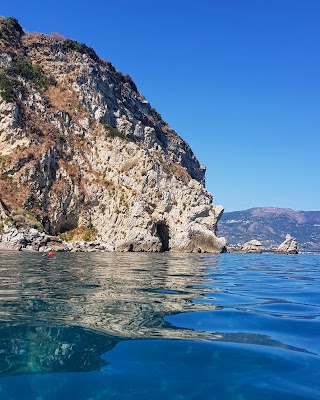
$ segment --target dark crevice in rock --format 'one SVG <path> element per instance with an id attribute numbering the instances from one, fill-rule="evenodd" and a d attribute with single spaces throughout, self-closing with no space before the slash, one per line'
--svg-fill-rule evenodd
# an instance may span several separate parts
<path id="1" fill-rule="evenodd" d="M 170 241 L 169 230 L 168 226 L 164 223 L 158 223 L 157 226 L 157 233 L 160 239 L 162 246 L 161 251 L 168 251 L 170 250 L 169 241 Z"/>

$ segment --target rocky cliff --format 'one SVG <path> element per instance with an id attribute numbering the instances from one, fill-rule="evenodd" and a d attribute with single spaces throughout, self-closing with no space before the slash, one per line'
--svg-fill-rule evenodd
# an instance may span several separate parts
<path id="1" fill-rule="evenodd" d="M 205 167 L 199 163 L 189 146 L 162 119 L 160 115 L 138 91 L 130 77 L 117 71 L 110 62 L 100 59 L 92 48 L 78 42 L 58 36 L 25 33 L 15 18 L 0 18 L 0 171 L 1 229 L 3 234 L 31 226 L 50 235 L 60 235 L 65 240 L 97 240 L 108 243 L 109 247 L 118 251 L 148 251 L 219 252 L 224 248 L 225 240 L 215 236 L 216 225 L 223 210 L 221 206 L 212 206 L 212 195 L 204 188 Z"/>

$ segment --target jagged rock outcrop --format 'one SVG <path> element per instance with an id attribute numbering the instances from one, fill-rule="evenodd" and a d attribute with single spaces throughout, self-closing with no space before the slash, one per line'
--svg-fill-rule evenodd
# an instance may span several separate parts
<path id="1" fill-rule="evenodd" d="M 261 247 L 261 243 L 257 240 L 252 240 L 247 242 L 242 246 L 241 251 L 241 252 L 246 253 L 262 253 Z"/>
<path id="2" fill-rule="evenodd" d="M 285 241 L 282 242 L 279 246 L 275 252 L 275 253 L 280 254 L 298 254 L 298 244 L 296 239 L 294 238 L 289 234 L 287 234 L 286 237 Z"/>
<path id="3" fill-rule="evenodd" d="M 99 59 L 93 49 L 69 39 L 63 39 L 45 35 L 24 33 L 14 18 L 1 18 L 0 26 L 0 197 L 6 214 L 0 221 L 3 230 L 9 220 L 16 228 L 44 230 L 45 235 L 62 235 L 62 239 L 72 241 L 80 240 L 103 243 L 109 249 L 120 251 L 144 251 L 221 252 L 225 246 L 225 240 L 215 236 L 216 225 L 223 211 L 222 206 L 212 206 L 212 197 L 204 187 L 205 167 L 199 163 L 189 146 L 168 126 L 138 91 L 130 77 L 120 73 L 109 62 Z"/>

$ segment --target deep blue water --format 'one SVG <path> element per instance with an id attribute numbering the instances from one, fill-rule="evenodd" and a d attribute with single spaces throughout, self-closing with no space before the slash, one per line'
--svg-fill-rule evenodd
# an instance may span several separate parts
<path id="1" fill-rule="evenodd" d="M 58 399 L 101 400 L 107 399 L 230 400 L 277 400 L 320 399 L 320 255 L 276 255 L 226 254 L 218 255 L 138 254 L 58 253 L 52 258 L 34 254 L 0 252 L 0 400 L 54 400 Z"/>

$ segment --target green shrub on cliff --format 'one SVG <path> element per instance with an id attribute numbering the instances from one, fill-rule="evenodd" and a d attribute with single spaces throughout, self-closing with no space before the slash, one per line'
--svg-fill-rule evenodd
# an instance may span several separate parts
<path id="1" fill-rule="evenodd" d="M 93 241 L 97 239 L 98 232 L 96 228 L 92 227 L 92 228 L 81 226 L 74 229 L 65 232 L 60 234 L 59 236 L 63 241 L 70 242 L 80 240 L 87 242 L 88 241 Z"/>
<path id="2" fill-rule="evenodd" d="M 115 128 L 109 125 L 105 124 L 104 125 L 105 133 L 106 137 L 110 137 L 113 138 L 118 137 L 122 139 L 126 138 L 125 137 L 125 135 L 121 132 Z"/>
<path id="3" fill-rule="evenodd" d="M 85 54 L 87 55 L 95 61 L 96 61 L 100 60 L 93 48 L 90 47 L 82 43 L 80 43 L 74 40 L 68 39 L 66 39 L 63 43 L 63 47 L 65 51 L 73 50 L 81 54 Z"/>
<path id="4" fill-rule="evenodd" d="M 0 24 L 5 26 L 10 29 L 13 29 L 17 31 L 21 34 L 23 34 L 24 33 L 22 28 L 17 19 L 13 17 L 8 17 L 0 20 Z"/>
<path id="5" fill-rule="evenodd" d="M 20 77 L 29 82 L 30 82 L 39 88 L 46 88 L 49 84 L 53 85 L 55 84 L 54 79 L 45 75 L 39 66 L 35 65 L 26 57 L 19 55 L 14 55 L 11 64 L 8 68 L 4 69 L 0 72 L 0 94 L 3 100 L 7 102 L 13 101 L 15 95 L 14 90 L 16 88 L 21 87 L 21 82 L 16 78 Z"/>
<path id="6" fill-rule="evenodd" d="M 0 94 L 4 101 L 5 100 L 6 102 L 10 102 L 12 99 L 14 95 L 14 87 L 13 83 L 4 73 L 0 73 Z"/>
<path id="7" fill-rule="evenodd" d="M 11 44 L 16 44 L 19 39 L 24 33 L 22 28 L 17 19 L 12 17 L 4 18 L 0 16 L 0 39 L 4 39 L 7 43 L 8 44 L 13 45 Z"/>
<path id="8" fill-rule="evenodd" d="M 96 240 L 97 236 L 97 230 L 94 228 L 86 228 L 84 232 L 81 237 L 83 241 L 87 242 L 88 241 L 92 241 Z"/>
<path id="9" fill-rule="evenodd" d="M 45 87 L 47 84 L 47 79 L 41 69 L 37 65 L 33 65 L 31 61 L 28 58 L 18 55 L 13 58 L 12 63 L 6 71 L 9 76 L 20 76 L 28 81 L 32 81 L 36 86 L 41 87 Z"/>
<path id="10" fill-rule="evenodd" d="M 153 118 L 154 118 L 156 122 L 167 124 L 162 118 L 161 114 L 158 112 L 152 107 L 151 108 L 151 114 Z"/>

